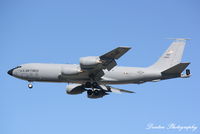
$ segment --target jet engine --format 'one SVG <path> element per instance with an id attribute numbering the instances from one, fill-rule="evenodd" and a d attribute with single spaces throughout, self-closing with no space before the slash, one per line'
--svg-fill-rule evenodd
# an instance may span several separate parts
<path id="1" fill-rule="evenodd" d="M 73 95 L 78 94 L 80 94 L 84 92 L 85 91 L 87 90 L 80 84 L 71 84 L 67 86 L 66 89 L 66 93 L 69 94 Z"/>
<path id="2" fill-rule="evenodd" d="M 94 89 L 96 90 L 87 90 L 87 97 L 90 98 L 97 99 L 95 98 L 100 98 L 108 94 L 104 91 L 102 90 Z"/>
<path id="3" fill-rule="evenodd" d="M 82 68 L 87 68 L 85 69 L 90 68 L 91 68 L 96 66 L 101 63 L 101 61 L 99 57 L 97 56 L 91 56 L 87 57 L 81 57 L 80 60 L 80 64 Z"/>

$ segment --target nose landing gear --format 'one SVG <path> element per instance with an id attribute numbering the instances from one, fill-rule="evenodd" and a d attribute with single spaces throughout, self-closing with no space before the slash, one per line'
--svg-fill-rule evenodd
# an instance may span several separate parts
<path id="1" fill-rule="evenodd" d="M 33 85 L 30 83 L 29 82 L 28 87 L 29 89 L 33 88 Z"/>

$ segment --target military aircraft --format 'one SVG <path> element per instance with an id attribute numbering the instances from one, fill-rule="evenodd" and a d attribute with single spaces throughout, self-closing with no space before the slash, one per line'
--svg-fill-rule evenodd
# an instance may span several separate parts
<path id="1" fill-rule="evenodd" d="M 135 93 L 132 91 L 130 91 L 112 87 L 110 84 L 140 84 L 146 82 L 156 82 L 162 80 L 170 79 L 175 78 L 186 78 L 191 77 L 190 70 L 185 68 L 190 64 L 189 62 L 181 63 L 182 56 L 187 39 L 178 38 L 174 40 L 170 46 L 158 60 L 157 62 L 150 66 L 144 68 L 134 67 L 125 67 L 117 66 L 116 60 L 126 53 L 131 47 L 118 47 L 111 51 L 100 56 L 96 56 L 80 57 L 80 64 L 53 64 L 35 63 L 23 64 L 12 69 L 8 71 L 8 74 L 15 77 L 29 82 L 28 87 L 31 88 L 34 86 L 30 83 L 35 81 L 42 82 L 56 82 L 73 83 L 66 86 L 66 93 L 74 95 L 75 94 L 80 94 L 86 91 L 88 98 L 100 98 L 106 95 L 110 92 L 121 93 Z M 186 75 L 181 73 L 186 69 Z"/>

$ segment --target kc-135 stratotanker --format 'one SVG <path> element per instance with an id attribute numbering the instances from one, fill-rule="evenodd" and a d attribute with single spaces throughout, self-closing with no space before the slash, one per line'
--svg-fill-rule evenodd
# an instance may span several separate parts
<path id="1" fill-rule="evenodd" d="M 15 77 L 29 82 L 28 87 L 31 88 L 33 87 L 32 82 L 56 82 L 73 83 L 66 86 L 66 93 L 74 95 L 76 94 L 80 94 L 86 91 L 88 98 L 100 98 L 106 95 L 110 92 L 121 93 L 135 93 L 132 91 L 130 91 L 113 87 L 109 85 L 120 84 L 140 84 L 146 82 L 157 82 L 161 80 L 176 78 L 187 78 L 191 76 L 190 71 L 187 67 L 190 63 L 189 62 L 181 63 L 182 56 L 187 39 L 178 38 L 174 40 L 170 46 L 158 60 L 157 62 L 150 66 L 142 68 L 138 67 L 127 67 L 117 66 L 116 60 L 126 53 L 131 47 L 118 47 L 111 51 L 100 56 L 96 56 L 80 57 L 80 64 L 55 64 L 35 63 L 23 64 L 12 69 L 8 71 L 8 74 Z M 186 73 L 182 75 L 182 73 L 186 68 Z"/>

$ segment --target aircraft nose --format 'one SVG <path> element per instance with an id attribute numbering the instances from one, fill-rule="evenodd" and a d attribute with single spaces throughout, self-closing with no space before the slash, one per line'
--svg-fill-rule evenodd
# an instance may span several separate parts
<path id="1" fill-rule="evenodd" d="M 10 69 L 7 73 L 12 76 L 13 74 L 13 70 L 15 69 Z"/>

